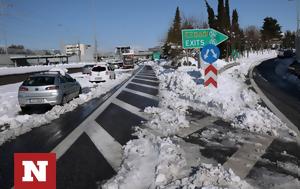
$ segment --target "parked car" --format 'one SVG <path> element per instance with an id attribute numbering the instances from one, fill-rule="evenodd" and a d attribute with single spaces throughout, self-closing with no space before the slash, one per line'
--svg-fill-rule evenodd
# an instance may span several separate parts
<path id="1" fill-rule="evenodd" d="M 81 93 L 81 87 L 79 83 L 69 75 L 66 73 L 63 74 L 58 71 L 53 71 L 49 72 L 45 72 L 37 74 L 32 75 L 23 82 L 19 88 L 18 94 L 18 98 L 19 104 L 22 110 L 22 111 L 26 111 L 31 105 L 39 105 L 43 104 L 56 105 L 61 105 L 66 103 L 76 97 Z"/>
<path id="2" fill-rule="evenodd" d="M 95 65 L 86 65 L 82 67 L 82 74 L 90 74 L 92 69 Z"/>
<path id="3" fill-rule="evenodd" d="M 284 58 L 293 57 L 294 53 L 292 49 L 279 49 L 277 53 L 278 58 Z"/>
<path id="4" fill-rule="evenodd" d="M 105 81 L 109 79 L 115 79 L 115 74 L 113 68 L 109 67 L 111 66 L 103 65 L 98 65 L 92 68 L 89 81 L 92 82 L 101 82 Z"/>

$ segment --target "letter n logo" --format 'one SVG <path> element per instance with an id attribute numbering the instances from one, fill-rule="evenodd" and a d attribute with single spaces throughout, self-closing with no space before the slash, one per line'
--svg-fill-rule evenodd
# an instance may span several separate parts
<path id="1" fill-rule="evenodd" d="M 53 153 L 14 153 L 14 189 L 56 189 L 56 155 Z"/>

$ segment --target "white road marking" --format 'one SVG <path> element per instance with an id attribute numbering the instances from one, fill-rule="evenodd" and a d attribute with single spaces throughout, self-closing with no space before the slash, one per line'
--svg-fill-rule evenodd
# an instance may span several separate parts
<path id="1" fill-rule="evenodd" d="M 193 133 L 203 128 L 213 124 L 214 120 L 215 121 L 219 119 L 214 117 L 209 116 L 204 118 L 203 118 L 199 120 L 193 121 L 195 120 L 190 121 L 189 127 L 180 129 L 179 132 L 178 136 L 184 138 Z M 188 117 L 187 118 L 188 120 Z"/>
<path id="2" fill-rule="evenodd" d="M 158 89 L 158 86 L 153 86 L 139 83 L 132 81 L 131 82 L 131 83 L 137 85 L 150 88 L 157 89 Z"/>
<path id="3" fill-rule="evenodd" d="M 56 158 L 59 159 L 71 146 L 81 135 L 89 124 L 90 122 L 95 120 L 111 103 L 122 91 L 127 85 L 127 84 L 131 82 L 131 80 L 135 77 L 132 77 L 124 84 L 110 97 L 100 106 L 88 117 L 75 129 L 62 141 L 50 152 L 56 153 Z M 141 71 L 143 68 L 142 66 Z M 139 73 L 140 71 L 136 72 Z"/>
<path id="4" fill-rule="evenodd" d="M 157 101 L 160 99 L 156 96 L 155 96 L 142 92 L 126 88 L 123 90 L 125 91 L 139 95 L 144 97 L 152 99 Z"/>
<path id="5" fill-rule="evenodd" d="M 139 74 L 135 76 L 148 77 L 153 78 L 157 78 L 156 75 L 152 74 Z"/>
<path id="6" fill-rule="evenodd" d="M 157 81 L 159 80 L 155 77 L 146 76 L 142 75 L 136 75 L 136 78 L 144 77 L 142 78 L 148 79 L 153 81 Z"/>
<path id="7" fill-rule="evenodd" d="M 227 169 L 231 168 L 240 178 L 244 179 L 248 174 L 255 164 L 265 152 L 265 151 L 269 146 L 272 142 L 274 138 L 267 136 L 254 136 L 256 137 L 249 140 L 251 141 L 248 141 L 239 148 L 238 151 L 233 154 L 223 165 Z"/>
<path id="8" fill-rule="evenodd" d="M 117 172 L 121 164 L 122 158 L 122 145 L 117 142 L 110 134 L 106 132 L 106 130 L 102 128 L 99 124 L 94 121 L 91 121 L 88 126 L 85 132 L 90 138 L 97 148 L 112 167 L 116 172 Z"/>
<path id="9" fill-rule="evenodd" d="M 147 81 L 150 82 L 155 83 L 159 83 L 159 81 L 147 80 L 148 79 L 134 78 L 137 80 Z"/>
<path id="10" fill-rule="evenodd" d="M 112 103 L 136 115 L 146 120 L 147 120 L 150 118 L 143 112 L 144 111 L 134 106 L 123 101 L 116 98 L 115 98 Z"/>

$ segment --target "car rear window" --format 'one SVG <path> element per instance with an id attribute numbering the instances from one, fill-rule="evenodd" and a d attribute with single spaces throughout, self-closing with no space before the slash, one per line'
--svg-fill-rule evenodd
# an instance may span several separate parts
<path id="1" fill-rule="evenodd" d="M 94 67 L 92 70 L 92 71 L 99 72 L 106 71 L 106 68 L 105 67 L 97 66 L 98 67 Z"/>
<path id="2" fill-rule="evenodd" d="M 53 85 L 55 81 L 55 77 L 47 76 L 37 76 L 35 77 L 31 77 L 24 81 L 23 85 L 26 86 L 40 86 Z"/>

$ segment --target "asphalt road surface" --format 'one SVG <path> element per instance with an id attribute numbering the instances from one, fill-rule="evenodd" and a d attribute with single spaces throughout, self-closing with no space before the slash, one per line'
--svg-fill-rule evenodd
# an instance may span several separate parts
<path id="1" fill-rule="evenodd" d="M 56 153 L 57 161 L 57 188 L 60 189 L 70 188 L 74 189 L 85 188 L 95 188 L 104 181 L 115 175 L 117 170 L 121 163 L 122 151 L 122 146 L 128 141 L 133 138 L 134 127 L 139 125 L 148 118 L 142 111 L 146 106 L 158 106 L 158 87 L 159 83 L 151 67 L 149 66 L 143 66 L 128 80 L 100 98 L 92 100 L 81 106 L 74 111 L 64 114 L 58 119 L 47 125 L 34 129 L 30 132 L 22 135 L 0 146 L 0 189 L 7 189 L 13 187 L 13 154 L 19 152 L 52 152 Z"/>
<path id="2" fill-rule="evenodd" d="M 264 93 L 281 112 L 295 125 L 296 125 L 300 131 L 300 80 L 296 76 L 289 73 L 288 70 L 288 66 L 293 63 L 293 59 L 292 58 L 288 59 L 271 59 L 264 62 L 258 66 L 253 70 L 253 77 L 255 81 L 259 87 Z"/>

